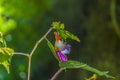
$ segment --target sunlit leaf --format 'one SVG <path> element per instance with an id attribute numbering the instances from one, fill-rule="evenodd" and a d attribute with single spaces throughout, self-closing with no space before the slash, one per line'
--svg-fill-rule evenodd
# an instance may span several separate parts
<path id="1" fill-rule="evenodd" d="M 60 62 L 59 65 L 61 68 L 71 69 L 75 68 L 79 68 L 87 70 L 95 73 L 101 76 L 104 76 L 108 78 L 115 78 L 111 76 L 108 74 L 108 71 L 101 71 L 86 64 L 82 62 L 70 60 L 69 60 L 65 62 Z"/>
<path id="2" fill-rule="evenodd" d="M 2 47 L 6 47 L 6 43 L 4 39 L 3 40 L 3 35 L 0 31 L 0 49 Z"/>
<path id="3" fill-rule="evenodd" d="M 4 47 L 5 48 L 0 48 L 0 64 L 2 64 L 6 69 L 9 74 L 10 70 L 9 72 L 9 67 L 11 60 L 12 56 L 14 52 L 14 50 L 13 49 Z"/>
<path id="4" fill-rule="evenodd" d="M 0 15 L 4 13 L 4 7 L 0 5 Z"/>
<path id="5" fill-rule="evenodd" d="M 89 78 L 85 78 L 85 80 L 97 80 L 97 76 L 98 75 L 94 74 Z"/>
<path id="6" fill-rule="evenodd" d="M 59 61 L 59 59 L 54 47 L 50 41 L 47 42 L 47 43 L 53 54 L 55 58 Z"/>
<path id="7" fill-rule="evenodd" d="M 10 72 L 10 67 L 9 69 L 10 63 L 9 65 L 8 61 L 5 61 L 1 63 L 5 68 L 6 69 L 9 74 Z"/>
<path id="8" fill-rule="evenodd" d="M 0 31 L 5 34 L 9 31 L 15 29 L 16 28 L 16 24 L 15 20 L 11 19 L 7 20 L 6 19 L 1 23 L 0 21 L 1 25 L 0 23 L 1 28 L 0 26 Z"/>

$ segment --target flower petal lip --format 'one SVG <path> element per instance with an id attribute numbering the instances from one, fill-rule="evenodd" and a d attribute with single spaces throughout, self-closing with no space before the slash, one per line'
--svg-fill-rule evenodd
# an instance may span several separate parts
<path id="1" fill-rule="evenodd" d="M 61 51 L 57 51 L 57 53 L 61 62 L 64 62 L 68 60 L 66 55 L 64 55 Z"/>

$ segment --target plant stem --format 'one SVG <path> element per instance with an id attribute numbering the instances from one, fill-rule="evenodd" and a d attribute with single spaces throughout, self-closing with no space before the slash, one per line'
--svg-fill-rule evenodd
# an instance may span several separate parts
<path id="1" fill-rule="evenodd" d="M 53 76 L 50 80 L 55 80 L 60 73 L 64 70 L 64 68 L 60 68 Z"/>
<path id="2" fill-rule="evenodd" d="M 30 74 L 31 70 L 30 72 L 31 68 L 31 62 L 32 56 L 40 43 L 43 41 L 41 40 L 44 40 L 48 34 L 52 31 L 53 27 L 51 27 L 43 36 L 43 37 L 38 40 L 34 46 L 31 52 L 28 57 L 29 57 L 28 68 L 28 75 L 27 80 L 30 80 Z"/>
<path id="3" fill-rule="evenodd" d="M 30 54 L 30 56 L 32 56 L 36 49 L 43 39 L 45 39 L 48 34 L 52 31 L 53 27 L 51 27 L 44 35 L 44 36 L 37 41 Z"/>
<path id="4" fill-rule="evenodd" d="M 116 0 L 111 0 L 110 11 L 111 9 L 111 15 L 112 23 L 113 27 L 119 38 L 120 38 L 120 30 L 119 25 L 117 20 L 116 11 Z"/>
<path id="5" fill-rule="evenodd" d="M 27 54 L 19 52 L 14 52 L 13 56 L 14 55 L 22 55 L 28 57 L 29 57 L 29 54 Z"/>
<path id="6" fill-rule="evenodd" d="M 29 56 L 28 68 L 28 80 L 30 80 L 30 75 L 31 63 L 31 57 Z"/>

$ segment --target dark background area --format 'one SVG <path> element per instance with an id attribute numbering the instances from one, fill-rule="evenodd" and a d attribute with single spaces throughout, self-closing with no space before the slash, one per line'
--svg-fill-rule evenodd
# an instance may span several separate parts
<path id="1" fill-rule="evenodd" d="M 120 28 L 119 24 L 120 20 L 120 1 L 118 0 L 0 0 L 0 31 L 4 33 L 4 36 L 7 42 L 8 46 L 12 48 L 17 52 L 30 53 L 37 40 L 39 40 L 51 26 L 52 22 L 56 21 L 60 21 L 65 24 L 67 30 L 73 33 L 79 37 L 81 41 L 80 43 L 74 42 L 76 41 L 68 40 L 68 41 L 72 46 L 72 50 L 70 55 L 68 55 L 68 58 L 72 60 L 76 60 L 81 61 L 90 65 L 100 70 L 105 71 L 110 71 L 110 74 L 117 78 L 116 79 L 116 80 L 120 80 L 120 67 L 119 69 L 120 63 Z M 58 63 L 52 54 L 46 43 L 46 41 L 43 41 L 39 46 L 35 52 L 32 59 L 31 74 L 31 80 L 49 80 L 53 75 L 59 68 Z M 28 60 L 26 57 L 18 55 L 14 55 L 12 58 L 12 63 L 11 61 L 10 69 L 11 73 L 7 74 L 6 70 L 0 65 L 1 69 L 0 70 L 0 80 L 26 80 L 27 74 L 27 70 Z M 85 70 L 79 69 L 73 69 L 71 70 L 63 71 L 57 78 L 57 80 L 83 80 L 88 77 L 92 76 L 93 73 L 90 72 Z M 55 40 L 53 35 L 54 31 L 48 35 L 48 39 L 54 43 Z M 108 79 L 104 77 L 98 77 L 98 79 L 96 80 L 111 80 L 113 79 Z"/>

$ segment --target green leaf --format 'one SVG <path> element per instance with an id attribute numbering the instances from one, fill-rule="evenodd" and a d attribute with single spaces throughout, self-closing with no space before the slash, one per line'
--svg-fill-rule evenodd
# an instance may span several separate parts
<path id="1" fill-rule="evenodd" d="M 57 31 L 58 30 L 64 29 L 64 24 L 59 22 L 54 22 L 52 23 L 53 29 L 54 27 Z"/>
<path id="2" fill-rule="evenodd" d="M 59 65 L 60 67 L 69 69 L 76 68 L 80 68 L 85 66 L 88 65 L 81 62 L 69 60 L 65 62 L 60 62 Z"/>
<path id="3" fill-rule="evenodd" d="M 2 64 L 6 69 L 9 74 L 10 72 L 9 67 L 13 53 L 14 53 L 14 50 L 10 48 L 4 47 L 5 48 L 0 48 L 0 64 Z"/>
<path id="4" fill-rule="evenodd" d="M 53 28 L 57 30 L 59 33 L 59 34 L 62 38 L 62 39 L 66 40 L 68 38 L 75 40 L 79 42 L 80 42 L 80 39 L 78 37 L 66 30 L 63 28 L 65 27 L 63 23 L 57 22 L 53 22 L 52 24 Z"/>
<path id="5" fill-rule="evenodd" d="M 55 58 L 59 61 L 60 61 L 56 52 L 54 47 L 51 42 L 47 40 L 47 43 L 53 54 Z"/>
<path id="6" fill-rule="evenodd" d="M 3 38 L 3 35 L 1 31 L 0 33 L 0 49 L 2 47 L 6 47 L 6 42 Z"/>
<path id="7" fill-rule="evenodd" d="M 6 69 L 9 74 L 10 72 L 9 67 L 13 53 L 14 53 L 14 50 L 10 48 L 7 48 L 6 46 L 6 42 L 3 38 L 3 34 L 0 32 L 0 64 L 2 64 Z"/>
<path id="8" fill-rule="evenodd" d="M 71 60 L 69 60 L 65 62 L 60 62 L 59 65 L 61 68 L 71 69 L 75 68 L 79 68 L 87 70 L 95 73 L 101 76 L 104 76 L 108 78 L 115 78 L 111 76 L 108 74 L 108 71 L 101 71 L 86 64 L 82 62 L 75 61 Z"/>
<path id="9" fill-rule="evenodd" d="M 4 33 L 2 34 L 5 34 L 11 30 L 14 30 L 16 28 L 16 24 L 17 24 L 15 20 L 11 19 L 8 20 L 4 22 L 4 23 L 0 25 L 1 27 L 0 26 L 0 31 Z"/>
<path id="10" fill-rule="evenodd" d="M 80 39 L 78 37 L 66 30 L 60 30 L 58 31 L 60 36 L 65 40 L 69 38 L 77 41 L 80 42 Z"/>
<path id="11" fill-rule="evenodd" d="M 3 67 L 4 66 L 8 73 L 10 73 L 10 67 L 9 69 L 10 64 L 6 61 L 2 62 Z"/>

